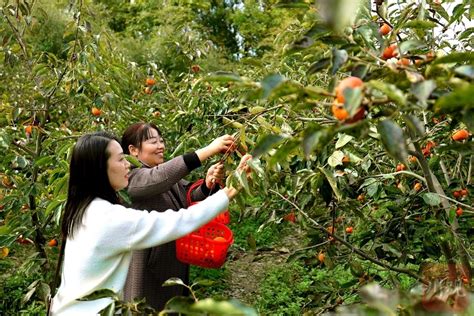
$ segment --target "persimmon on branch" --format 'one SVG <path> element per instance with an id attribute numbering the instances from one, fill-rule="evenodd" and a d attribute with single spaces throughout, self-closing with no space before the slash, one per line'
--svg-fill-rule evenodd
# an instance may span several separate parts
<path id="1" fill-rule="evenodd" d="M 398 268 L 390 265 L 374 258 L 369 255 L 360 249 L 354 246 L 348 242 L 343 238 L 329 231 L 323 226 L 313 219 L 296 204 L 288 199 L 278 192 L 274 190 L 270 189 L 269 191 L 276 194 L 283 199 L 292 205 L 311 223 L 317 228 L 329 236 L 333 238 L 348 248 L 355 253 L 373 263 L 389 270 L 408 275 L 417 280 L 425 284 L 429 283 L 425 280 L 413 270 Z"/>

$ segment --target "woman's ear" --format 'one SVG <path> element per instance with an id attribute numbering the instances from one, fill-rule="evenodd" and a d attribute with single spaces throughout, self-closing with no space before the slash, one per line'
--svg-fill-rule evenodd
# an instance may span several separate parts
<path id="1" fill-rule="evenodd" d="M 133 145 L 129 145 L 128 147 L 129 151 L 132 156 L 138 157 L 139 149 Z"/>

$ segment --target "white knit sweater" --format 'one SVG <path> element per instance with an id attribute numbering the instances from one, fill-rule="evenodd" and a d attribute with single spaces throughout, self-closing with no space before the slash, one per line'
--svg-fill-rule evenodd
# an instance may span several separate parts
<path id="1" fill-rule="evenodd" d="M 76 231 L 73 238 L 67 238 L 62 271 L 61 284 L 51 306 L 53 315 L 95 315 L 113 301 L 107 298 L 90 301 L 78 301 L 76 300 L 100 289 L 110 289 L 120 294 L 123 289 L 129 267 L 132 250 L 148 248 L 174 240 L 188 234 L 209 221 L 227 208 L 229 201 L 227 196 L 223 191 L 219 191 L 205 200 L 186 209 L 182 209 L 176 212 L 171 210 L 164 212 L 144 212 L 112 204 L 104 200 L 97 198 L 87 207 L 83 219 L 83 224 Z"/>

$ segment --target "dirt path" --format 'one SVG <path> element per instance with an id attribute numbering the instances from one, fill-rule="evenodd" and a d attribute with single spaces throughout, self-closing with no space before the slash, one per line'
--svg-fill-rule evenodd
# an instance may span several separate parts
<path id="1" fill-rule="evenodd" d="M 277 245 L 271 248 L 261 249 L 254 251 L 246 251 L 234 248 L 232 254 L 233 259 L 226 263 L 226 268 L 229 272 L 226 282 L 228 283 L 228 289 L 222 294 L 226 297 L 234 298 L 246 304 L 253 305 L 259 294 L 259 287 L 267 272 L 276 266 L 284 264 L 289 256 L 297 247 L 301 247 L 298 236 L 291 235 L 286 237 Z"/>

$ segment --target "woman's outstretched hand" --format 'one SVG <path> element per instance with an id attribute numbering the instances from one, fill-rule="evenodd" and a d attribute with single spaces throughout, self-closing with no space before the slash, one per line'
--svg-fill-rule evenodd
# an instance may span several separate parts
<path id="1" fill-rule="evenodd" d="M 235 141 L 233 136 L 229 135 L 224 135 L 213 140 L 210 144 L 203 148 L 196 150 L 196 154 L 197 154 L 201 162 L 202 162 L 211 157 L 215 155 L 220 153 L 224 153 L 228 150 L 233 146 Z"/>
<path id="2" fill-rule="evenodd" d="M 250 168 L 247 164 L 247 161 L 253 158 L 250 154 L 244 154 L 246 155 L 242 156 L 241 160 L 236 170 L 239 171 L 245 171 L 247 176 L 247 178 L 251 178 L 251 172 Z M 237 189 L 231 186 L 227 187 L 227 185 L 223 190 L 227 195 L 229 199 L 229 200 L 235 197 L 240 190 L 240 189 L 241 188 Z"/>
<path id="3" fill-rule="evenodd" d="M 250 168 L 247 164 L 247 161 L 253 158 L 250 154 L 244 154 L 246 155 L 242 156 L 241 160 L 237 168 L 237 170 L 241 170 L 246 172 L 248 179 L 250 176 L 250 172 L 251 172 Z"/>

